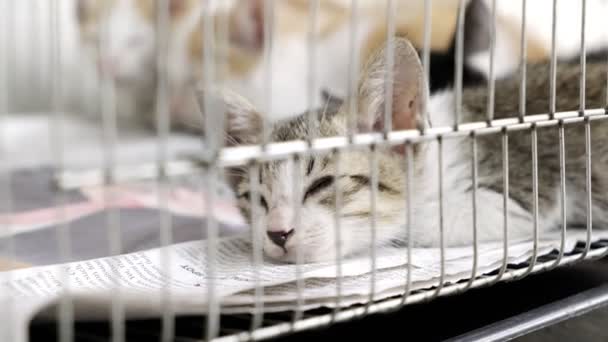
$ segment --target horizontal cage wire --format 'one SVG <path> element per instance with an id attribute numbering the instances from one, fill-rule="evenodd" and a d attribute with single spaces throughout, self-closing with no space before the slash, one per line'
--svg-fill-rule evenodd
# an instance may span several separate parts
<path id="1" fill-rule="evenodd" d="M 135 341 L 139 339 L 229 341 L 272 339 L 386 312 L 397 314 L 417 304 L 427 306 L 446 296 L 462 297 L 481 287 L 491 291 L 508 282 L 524 283 L 530 275 L 561 270 L 563 266 L 604 258 L 608 253 L 607 146 L 601 141 L 608 132 L 608 63 L 601 13 L 608 8 L 602 1 L 392 0 L 0 0 L 0 129 L 2 140 L 0 214 L 0 341 L 81 340 Z M 546 313 L 514 327 L 511 321 L 471 336 L 515 337 L 563 319 Z M 605 291 L 596 290 L 591 297 L 567 305 L 576 315 L 608 303 Z"/>

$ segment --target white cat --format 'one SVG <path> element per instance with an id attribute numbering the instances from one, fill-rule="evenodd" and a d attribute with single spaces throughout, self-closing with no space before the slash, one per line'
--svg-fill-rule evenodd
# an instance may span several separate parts
<path id="1" fill-rule="evenodd" d="M 502 140 L 499 134 L 477 136 L 477 213 L 473 218 L 473 159 L 470 135 L 454 137 L 415 143 L 410 150 L 402 145 L 390 147 L 378 146 L 375 151 L 377 172 L 372 172 L 373 158 L 369 148 L 350 148 L 340 152 L 340 166 L 337 174 L 337 155 L 329 151 L 303 156 L 298 164 L 289 159 L 274 159 L 259 163 L 259 172 L 252 173 L 248 167 L 231 169 L 229 174 L 243 212 L 264 239 L 263 245 L 266 256 L 285 262 L 296 262 L 298 244 L 305 262 L 335 260 L 336 252 L 341 256 L 367 251 L 372 242 L 379 244 L 410 241 L 414 247 L 438 247 L 442 240 L 446 246 L 471 246 L 475 221 L 478 242 L 502 241 L 505 227 L 509 241 L 532 239 L 535 226 L 534 208 L 538 208 L 538 231 L 541 235 L 561 226 L 559 137 L 556 126 L 537 127 L 538 168 L 538 198 L 534 198 L 534 157 L 531 131 L 509 130 L 508 169 L 509 186 L 505 205 Z M 385 79 L 388 68 L 385 47 L 373 53 L 362 71 L 357 94 L 358 112 L 353 114 L 360 132 L 381 131 L 384 126 L 385 103 L 391 103 L 393 130 L 411 130 L 424 126 L 427 109 L 434 125 L 451 128 L 455 110 L 453 92 L 449 89 L 429 96 L 422 66 L 412 45 L 406 39 L 395 39 L 393 96 L 386 99 Z M 565 169 L 568 198 L 566 205 L 568 227 L 586 225 L 586 174 L 585 127 L 580 123 L 566 125 Z M 591 168 L 593 228 L 604 229 L 608 227 L 608 145 L 602 142 L 608 134 L 608 123 L 604 120 L 592 120 L 591 128 L 593 164 Z M 277 141 L 306 140 L 309 136 L 332 137 L 345 135 L 348 110 L 343 106 L 340 110 L 322 112 L 311 122 L 304 116 L 280 122 L 272 127 L 272 137 Z M 222 96 L 228 108 L 228 142 L 239 145 L 259 144 L 262 115 L 243 98 L 226 91 Z M 548 109 L 549 64 L 529 65 L 527 114 L 542 114 Z M 578 79 L 578 64 L 563 65 L 557 80 L 558 98 L 557 111 L 577 110 L 579 101 Z M 495 119 L 517 117 L 519 78 L 515 76 L 496 82 Z M 487 86 L 464 89 L 462 122 L 486 122 Z M 587 108 L 602 108 L 605 99 L 606 63 L 588 63 Z M 340 215 L 340 241 L 335 240 L 334 221 L 338 207 Z M 259 194 L 253 194 L 251 183 L 259 181 Z M 412 211 L 412 221 L 406 222 L 408 204 Z M 371 198 L 372 186 L 377 186 L 374 206 Z M 407 174 L 414 179 L 408 192 Z M 336 190 L 341 194 L 340 207 L 336 201 Z M 505 211 L 508 216 L 507 227 L 503 226 Z M 406 167 L 408 152 L 413 163 Z M 409 237 L 406 229 L 408 222 L 411 228 Z M 371 233 L 374 227 L 376 234 L 373 242 Z"/>
<path id="2" fill-rule="evenodd" d="M 114 0 L 110 1 L 92 0 L 77 0 L 76 14 L 82 46 L 88 66 L 97 70 L 99 78 L 111 82 L 116 88 L 116 110 L 120 116 L 138 116 L 149 122 L 155 121 L 155 107 L 157 99 L 157 30 L 156 26 L 157 19 L 156 2 L 148 0 Z M 202 2 L 194 0 L 169 0 L 168 5 L 168 24 L 167 28 L 168 52 L 170 61 L 184 59 L 176 52 L 185 51 L 182 37 L 192 31 L 198 20 Z M 169 82 L 169 112 L 174 111 L 173 90 Z"/>
<path id="3" fill-rule="evenodd" d="M 516 71 L 519 66 L 521 51 L 522 0 L 511 0 L 507 1 L 496 1 L 496 37 L 494 70 L 496 78 L 504 77 Z M 553 9 L 553 0 L 534 0 L 527 2 L 526 13 L 527 61 L 532 62 L 546 61 L 550 58 L 552 45 Z M 576 59 L 581 53 L 582 1 L 570 1 L 558 0 L 556 18 L 556 55 L 559 60 L 569 60 Z M 605 51 L 608 47 L 608 33 L 605 28 L 605 14 L 608 10 L 608 2 L 603 0 L 586 0 L 586 21 L 585 38 L 587 53 Z M 477 39 L 485 40 L 482 47 L 471 56 L 468 63 L 471 67 L 487 75 L 489 71 L 489 33 L 491 29 L 491 8 L 493 0 L 471 0 L 473 6 L 480 10 L 483 27 L 476 29 Z"/>

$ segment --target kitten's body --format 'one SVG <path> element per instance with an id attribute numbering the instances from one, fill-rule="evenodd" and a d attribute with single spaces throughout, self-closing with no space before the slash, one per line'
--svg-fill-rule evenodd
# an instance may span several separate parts
<path id="1" fill-rule="evenodd" d="M 453 233 L 446 235 L 446 243 L 470 243 L 472 228 L 472 194 L 471 187 L 472 165 L 471 138 L 444 139 L 445 191 L 446 209 L 445 222 L 460 223 L 452 226 Z M 477 137 L 478 159 L 478 223 L 480 239 L 502 240 L 504 179 L 503 174 L 503 148 L 502 133 Z M 534 229 L 533 224 L 534 197 L 533 192 L 533 161 L 531 132 L 527 130 L 508 131 L 509 218 L 509 238 L 530 238 Z M 539 231 L 542 233 L 561 225 L 561 189 L 559 143 L 559 126 L 537 128 L 538 170 L 538 195 Z M 586 226 L 586 180 L 585 127 L 581 124 L 564 125 L 567 208 L 568 226 Z M 591 125 L 593 222 L 595 227 L 607 227 L 608 223 L 608 174 L 604 171 L 608 166 L 608 146 L 601 141 L 608 135 L 608 123 L 600 119 Z M 526 115 L 550 113 L 550 68 L 548 64 L 532 64 L 528 66 Z M 558 68 L 556 106 L 557 111 L 577 111 L 579 107 L 579 77 L 580 67 L 576 64 L 560 63 Z M 514 118 L 519 112 L 519 74 L 497 81 L 494 111 L 495 119 Z M 607 64 L 603 63 L 589 63 L 587 67 L 586 108 L 604 108 L 606 99 L 605 89 Z M 464 89 L 461 122 L 485 122 L 487 118 L 487 85 Z M 452 91 L 434 95 L 430 102 L 430 111 L 434 125 L 449 126 L 453 124 L 454 98 Z M 431 143 L 424 164 L 430 166 L 424 170 L 424 174 L 438 174 L 436 144 Z M 431 245 L 438 240 L 436 235 L 428 238 Z M 423 200 L 420 206 L 426 206 L 427 200 Z M 420 174 L 417 179 L 429 178 Z M 419 237 L 426 236 L 422 230 Z M 434 182 L 431 187 L 439 188 Z"/>
<path id="2" fill-rule="evenodd" d="M 340 153 L 340 175 L 335 179 L 336 156 L 330 155 L 303 158 L 298 174 L 289 162 L 279 161 L 262 164 L 260 193 L 263 199 L 259 207 L 260 221 L 255 227 L 269 232 L 263 247 L 268 256 L 285 261 L 295 262 L 295 246 L 299 244 L 305 261 L 332 260 L 336 254 L 333 225 L 335 212 L 334 189 L 336 183 L 342 194 L 341 221 L 341 255 L 369 249 L 372 217 L 370 185 L 373 181 L 369 150 L 350 149 Z M 444 241 L 447 246 L 471 245 L 473 237 L 471 137 L 442 139 L 443 183 L 439 182 L 439 145 L 437 141 L 416 144 L 413 150 L 413 186 L 407 198 L 406 185 L 407 169 L 403 150 L 377 147 L 378 187 L 376 202 L 376 240 L 379 244 L 406 239 L 405 218 L 406 202 L 413 208 L 410 240 L 414 246 L 438 246 L 441 221 L 444 229 Z M 478 136 L 477 238 L 481 241 L 502 241 L 504 216 L 502 134 Z M 534 229 L 533 160 L 530 131 L 508 131 L 509 152 L 508 237 L 510 241 L 532 238 Z M 559 137 L 557 126 L 537 128 L 538 170 L 538 207 L 540 236 L 561 225 Z M 424 112 L 424 86 L 417 80 L 422 72 L 419 62 L 413 62 L 411 45 L 403 40 L 396 40 L 395 94 L 393 98 L 393 122 L 395 129 L 413 129 L 423 122 L 420 115 Z M 565 125 L 565 160 L 568 225 L 584 225 L 586 221 L 586 187 L 585 128 L 582 124 Z M 593 223 L 595 228 L 606 228 L 608 224 L 608 147 L 600 141 L 608 135 L 608 124 L 601 120 L 591 122 L 591 132 Z M 364 71 L 359 87 L 359 113 L 356 120 L 362 130 L 379 129 L 383 112 L 385 63 L 383 50 L 373 56 Z M 304 116 L 274 126 L 273 138 L 279 141 L 304 139 L 310 134 L 324 137 L 344 134 L 346 129 L 346 107 L 333 114 L 325 114 L 311 128 Z M 528 67 L 527 115 L 545 113 L 549 110 L 549 73 L 546 65 Z M 578 109 L 578 65 L 560 65 L 557 75 L 557 111 Z M 518 110 L 518 76 L 496 82 L 495 118 L 516 117 Z M 435 126 L 452 126 L 454 110 L 454 94 L 450 90 L 431 95 L 426 106 Z M 604 107 L 605 64 L 591 65 L 587 65 L 587 108 Z M 462 121 L 486 122 L 485 87 L 465 89 L 463 96 L 464 105 Z M 259 121 L 259 115 L 249 109 L 238 114 L 239 131 L 230 133 L 248 143 L 256 143 L 257 131 L 244 129 Z M 249 180 L 245 175 L 235 187 L 241 198 L 239 205 L 250 215 Z M 302 222 L 296 222 L 296 201 L 300 201 Z M 440 184 L 443 190 L 443 217 L 440 221 Z M 294 180 L 302 184 L 301 194 L 294 190 Z M 286 232 L 278 239 L 276 233 Z"/>
<path id="3" fill-rule="evenodd" d="M 539 213 L 541 214 L 541 229 L 561 224 L 559 127 L 537 128 Z M 586 225 L 586 165 L 585 132 L 584 123 L 564 125 L 565 163 L 566 170 L 567 216 L 569 225 Z M 512 200 L 528 211 L 533 211 L 532 180 L 532 140 L 530 132 L 526 131 L 509 132 L 509 194 Z M 608 228 L 608 145 L 603 141 L 608 135 L 608 122 L 601 120 L 590 123 L 590 132 L 592 167 L 591 171 L 592 185 L 593 220 L 598 227 Z M 546 64 L 528 65 L 526 115 L 550 113 L 550 66 Z M 556 87 L 556 111 L 579 111 L 579 92 L 580 65 L 576 63 L 560 63 L 557 70 Z M 503 192 L 502 177 L 493 172 L 502 166 L 502 155 L 495 152 L 501 150 L 501 142 L 497 136 L 479 137 L 480 165 L 480 186 Z M 588 63 L 586 76 L 585 109 L 601 109 L 606 107 L 606 73 L 608 63 Z M 495 118 L 513 117 L 519 111 L 519 97 L 520 79 L 518 74 L 509 78 L 497 82 L 495 102 Z M 463 120 L 484 121 L 487 89 L 483 88 L 469 89 L 464 92 L 464 104 L 468 109 Z"/>

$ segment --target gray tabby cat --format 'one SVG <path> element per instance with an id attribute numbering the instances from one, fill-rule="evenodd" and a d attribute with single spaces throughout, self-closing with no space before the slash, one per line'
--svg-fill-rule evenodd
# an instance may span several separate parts
<path id="1" fill-rule="evenodd" d="M 370 200 L 372 177 L 369 149 L 350 149 L 340 152 L 340 173 L 336 175 L 336 154 L 324 154 L 303 157 L 299 163 L 283 160 L 262 164 L 260 168 L 260 201 L 255 204 L 260 214 L 257 227 L 264 230 L 264 252 L 268 257 L 285 262 L 296 262 L 296 244 L 305 262 L 332 260 L 336 257 L 334 218 L 337 208 L 341 217 L 340 254 L 344 256 L 368 250 L 371 240 L 371 218 L 376 217 L 376 242 L 380 245 L 410 239 L 414 247 L 437 247 L 440 242 L 440 227 L 443 222 L 444 241 L 447 246 L 471 245 L 473 237 L 472 172 L 471 137 L 460 137 L 416 144 L 411 150 L 400 147 L 376 147 L 378 189 L 374 217 Z M 452 126 L 455 109 L 453 90 L 447 90 L 429 96 L 420 61 L 412 45 L 406 39 L 395 39 L 394 94 L 391 99 L 393 130 L 414 129 L 426 124 L 422 113 L 429 112 L 434 126 Z M 499 134 L 478 136 L 477 230 L 479 242 L 503 240 L 503 189 L 502 140 Z M 509 131 L 509 164 L 508 241 L 532 238 L 534 227 L 532 179 L 533 167 L 530 131 Z M 538 155 L 539 231 L 541 235 L 560 226 L 560 170 L 558 127 L 537 127 Z M 565 125 L 565 150 L 567 205 L 568 225 L 586 224 L 585 165 L 585 126 Z M 382 129 L 385 99 L 384 83 L 386 72 L 385 47 L 371 57 L 363 70 L 359 86 L 357 122 L 359 131 L 368 132 Z M 602 120 L 594 120 L 591 124 L 593 227 L 606 227 L 608 219 L 608 146 L 601 141 L 608 133 L 608 125 Z M 343 135 L 347 132 L 347 109 L 344 105 L 334 113 L 322 112 L 310 126 L 306 116 L 274 124 L 272 135 L 274 141 L 305 139 L 310 134 L 319 137 Z M 262 117 L 244 99 L 225 91 L 222 97 L 228 107 L 228 140 L 234 144 L 258 144 Z M 527 114 L 547 113 L 549 107 L 549 70 L 546 65 L 530 66 L 528 70 Z M 557 110 L 574 110 L 578 108 L 578 66 L 571 65 L 557 71 Z M 518 111 L 519 77 L 496 81 L 496 118 L 514 117 Z M 462 121 L 485 122 L 486 86 L 464 90 Z M 587 108 L 603 107 L 606 65 L 591 65 L 587 65 Z M 250 183 L 245 169 L 231 171 L 240 206 L 247 217 L 251 219 Z M 443 221 L 440 220 L 439 175 L 439 154 L 443 159 Z M 411 235 L 406 234 L 406 210 L 408 204 L 412 210 Z M 336 208 L 335 189 L 342 193 L 341 207 Z M 407 191 L 407 170 L 412 170 L 412 188 Z M 294 180 L 301 184 L 301 191 L 294 191 Z M 406 159 L 414 160 L 411 169 L 407 167 Z"/>

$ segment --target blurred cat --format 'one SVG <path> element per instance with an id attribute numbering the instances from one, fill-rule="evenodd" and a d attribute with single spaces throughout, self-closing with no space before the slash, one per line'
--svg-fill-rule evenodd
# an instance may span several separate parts
<path id="1" fill-rule="evenodd" d="M 494 71 L 497 78 L 502 78 L 508 76 L 517 71 L 520 64 L 522 24 L 522 0 L 496 1 L 496 20 L 495 53 Z M 551 56 L 553 17 L 553 0 L 527 1 L 526 14 L 526 58 L 529 63 L 547 62 Z M 582 1 L 557 1 L 556 24 L 556 56 L 559 61 L 571 61 L 577 59 L 581 53 Z M 471 14 L 469 19 L 476 22 L 477 29 L 470 32 L 467 36 L 470 57 L 467 63 L 469 67 L 485 75 L 489 74 L 490 36 L 492 25 L 492 0 L 471 0 L 469 5 Z M 608 35 L 604 26 L 604 15 L 608 10 L 608 2 L 601 0 L 586 0 L 585 40 L 587 53 L 606 58 L 606 49 L 608 45 Z"/>
<path id="2" fill-rule="evenodd" d="M 112 82 L 116 89 L 116 111 L 119 116 L 135 116 L 148 122 L 154 118 L 157 78 L 156 66 L 157 44 L 155 25 L 157 13 L 154 0 L 77 0 L 76 13 L 82 47 L 88 59 L 98 73 L 99 78 Z M 168 5 L 170 26 L 168 27 L 170 40 L 192 29 L 192 18 L 196 19 L 200 1 L 193 0 L 169 0 Z M 169 50 L 173 49 L 170 42 Z"/>
<path id="3" fill-rule="evenodd" d="M 264 114 L 272 120 L 278 120 L 322 106 L 322 90 L 327 91 L 340 98 L 345 98 L 349 92 L 349 80 L 356 80 L 356 71 L 372 52 L 387 39 L 387 1 L 364 2 L 359 6 L 354 24 L 351 19 L 351 2 L 337 1 L 319 1 L 314 44 L 310 45 L 308 40 L 311 23 L 310 2 L 305 0 L 274 1 L 273 31 L 271 41 L 272 51 L 269 57 L 271 70 L 267 70 L 264 53 L 264 31 L 269 18 L 265 16 L 265 0 L 248 0 L 215 17 L 217 27 L 227 22 L 229 43 L 227 54 L 227 68 L 221 76 L 222 83 L 248 99 L 258 108 L 264 108 Z M 431 11 L 432 23 L 431 49 L 434 57 L 448 56 L 453 42 L 453 33 L 456 22 L 458 1 L 440 1 Z M 423 45 L 424 1 L 394 0 L 395 35 L 408 38 L 420 51 Z M 203 76 L 202 63 L 206 43 L 199 25 L 189 39 L 189 62 L 174 65 L 196 71 L 189 75 Z M 453 66 L 453 58 L 431 58 L 431 89 L 447 84 L 444 63 Z M 309 61 L 311 51 L 316 52 L 313 56 L 315 70 L 311 73 Z M 200 119 L 196 115 L 193 119 L 182 118 L 186 121 L 195 121 Z M 448 79 L 453 77 L 453 69 L 449 69 Z M 355 74 L 349 77 L 351 69 Z"/>
<path id="4" fill-rule="evenodd" d="M 306 0 L 290 0 L 274 1 L 274 13 L 270 60 L 273 70 L 268 74 L 264 57 L 264 29 L 267 22 L 264 0 L 242 0 L 235 7 L 233 2 L 209 2 L 216 7 L 208 8 L 203 2 L 192 0 L 170 0 L 169 67 L 170 114 L 175 125 L 192 128 L 200 126 L 200 114 L 193 92 L 194 86 L 203 82 L 205 75 L 203 68 L 204 47 L 212 46 L 205 40 L 203 29 L 205 20 L 212 20 L 214 48 L 213 79 L 230 87 L 253 101 L 258 108 L 268 108 L 265 112 L 271 120 L 284 118 L 322 105 L 322 92 L 327 91 L 343 99 L 348 93 L 349 70 L 357 70 L 370 53 L 386 39 L 386 1 L 366 1 L 359 4 L 356 24 L 352 26 L 350 2 L 341 0 L 319 1 L 316 36 L 313 46 L 315 53 L 314 88 L 310 88 L 311 75 L 308 63 L 309 54 L 310 2 Z M 77 16 L 84 47 L 91 52 L 101 74 L 114 81 L 119 91 L 118 112 L 137 113 L 144 117 L 153 117 L 156 91 L 156 73 L 155 8 L 152 0 L 78 0 Z M 431 88 L 445 83 L 446 75 L 453 76 L 453 62 L 448 55 L 456 18 L 457 1 L 445 0 L 433 5 Z M 423 42 L 424 1 L 395 0 L 396 35 L 406 36 L 421 49 Z M 106 10 L 109 37 L 100 55 L 96 54 L 104 10 Z M 351 30 L 354 26 L 354 46 L 351 46 Z M 269 90 L 271 103 L 267 104 L 267 90 Z"/>

